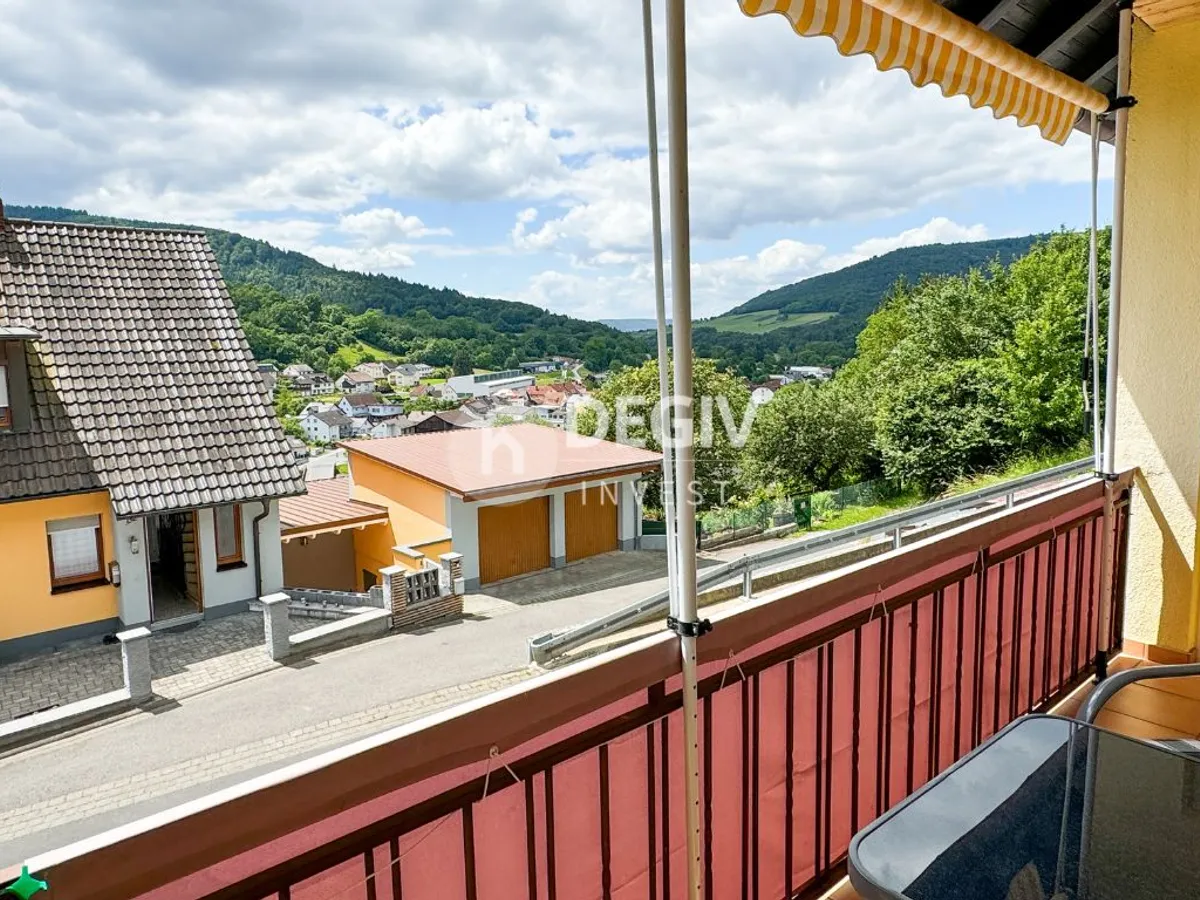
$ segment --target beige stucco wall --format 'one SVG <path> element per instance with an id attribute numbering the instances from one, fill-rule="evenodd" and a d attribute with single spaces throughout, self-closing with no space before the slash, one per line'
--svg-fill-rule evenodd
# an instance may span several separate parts
<path id="1" fill-rule="evenodd" d="M 1118 467 L 1139 469 L 1131 528 L 1127 592 L 1126 638 L 1184 652 L 1196 644 L 1196 514 L 1200 472 L 1200 183 L 1200 22 L 1153 32 L 1138 22 L 1135 27 L 1131 91 L 1139 103 L 1130 113 L 1126 202 L 1117 451 Z"/>

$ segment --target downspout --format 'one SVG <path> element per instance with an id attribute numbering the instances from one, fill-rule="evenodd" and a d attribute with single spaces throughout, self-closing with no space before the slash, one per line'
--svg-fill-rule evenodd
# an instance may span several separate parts
<path id="1" fill-rule="evenodd" d="M 1110 476 L 1116 474 L 1116 422 L 1123 257 L 1123 242 L 1128 128 L 1129 112 L 1133 102 L 1129 95 L 1131 76 L 1131 48 L 1133 23 L 1132 0 L 1121 0 L 1118 34 L 1119 44 L 1115 109 L 1115 141 L 1114 188 L 1106 383 L 1103 460 L 1104 473 Z"/>
<path id="2" fill-rule="evenodd" d="M 1107 658 L 1112 649 L 1109 644 L 1112 614 L 1116 606 L 1116 581 L 1115 577 L 1117 545 L 1116 498 L 1116 412 L 1117 406 L 1120 326 L 1127 147 L 1129 110 L 1135 101 L 1130 96 L 1133 13 L 1133 0 L 1121 0 L 1119 6 L 1117 83 L 1115 101 L 1115 140 L 1114 191 L 1110 279 L 1106 386 L 1102 468 L 1101 472 L 1106 479 L 1103 512 L 1104 534 L 1101 551 L 1101 603 L 1097 623 L 1097 652 L 1095 662 L 1096 677 L 1099 682 L 1107 676 Z"/>
<path id="3" fill-rule="evenodd" d="M 261 499 L 262 512 L 252 520 L 252 537 L 254 553 L 254 564 L 256 591 L 256 597 L 261 598 L 264 594 L 263 585 L 261 555 L 260 550 L 261 545 L 260 524 L 270 514 L 270 501 Z"/>

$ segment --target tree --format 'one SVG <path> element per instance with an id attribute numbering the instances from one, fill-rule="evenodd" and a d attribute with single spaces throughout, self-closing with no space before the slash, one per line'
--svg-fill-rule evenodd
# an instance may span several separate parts
<path id="1" fill-rule="evenodd" d="M 274 403 L 276 414 L 281 420 L 298 414 L 305 404 L 304 398 L 292 390 L 290 386 L 285 379 L 281 378 L 277 381 L 274 393 Z"/>
<path id="2" fill-rule="evenodd" d="M 877 443 L 886 476 L 930 494 L 937 494 L 958 478 L 992 467 L 1003 461 L 1011 448 L 1005 416 L 1006 411 L 1000 399 L 1002 384 L 998 371 L 985 360 L 966 360 L 940 367 L 921 378 L 908 378 L 895 390 L 887 394 L 877 413 Z"/>
<path id="3" fill-rule="evenodd" d="M 473 371 L 473 360 L 468 350 L 464 346 L 455 352 L 452 361 L 452 371 L 455 376 L 470 375 Z"/>
<path id="4" fill-rule="evenodd" d="M 735 375 L 719 369 L 712 360 L 694 359 L 694 396 L 696 400 L 694 427 L 696 470 L 695 492 L 701 510 L 719 507 L 744 495 L 746 486 L 740 466 L 742 448 L 736 434 L 745 425 L 747 409 L 751 407 L 748 389 Z M 657 361 L 648 361 L 637 367 L 626 368 L 611 375 L 593 397 L 606 411 L 609 426 L 601 436 L 661 452 L 656 407 L 660 399 Z M 584 408 L 578 417 L 577 430 L 586 434 L 595 434 L 599 425 L 597 410 Z M 661 495 L 661 482 L 656 474 L 646 495 L 648 504 L 655 507 Z M 623 429 L 617 415 L 625 411 Z M 726 427 L 726 415 L 733 427 Z"/>
<path id="5" fill-rule="evenodd" d="M 781 388 L 757 414 L 745 454 L 747 474 L 760 486 L 779 485 L 792 496 L 854 483 L 868 477 L 877 462 L 872 445 L 874 430 L 870 406 L 839 379 L 823 385 L 795 384 Z"/>

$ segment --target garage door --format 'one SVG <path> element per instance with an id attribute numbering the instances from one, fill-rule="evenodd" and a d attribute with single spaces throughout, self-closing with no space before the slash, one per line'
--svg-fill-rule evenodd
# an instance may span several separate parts
<path id="1" fill-rule="evenodd" d="M 618 525 L 616 495 L 616 486 L 605 487 L 593 487 L 578 491 L 569 492 L 565 496 L 566 546 L 568 562 L 618 549 Z"/>
<path id="2" fill-rule="evenodd" d="M 549 506 L 548 498 L 543 497 L 517 503 L 479 507 L 479 538 L 480 582 L 486 583 L 546 568 L 551 565 L 550 550 Z"/>

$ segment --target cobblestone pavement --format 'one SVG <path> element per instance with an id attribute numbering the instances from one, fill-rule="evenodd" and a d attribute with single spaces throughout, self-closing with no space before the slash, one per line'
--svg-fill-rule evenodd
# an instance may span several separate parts
<path id="1" fill-rule="evenodd" d="M 253 769 L 291 762 L 390 728 L 529 678 L 537 673 L 532 669 L 524 669 L 422 694 L 304 728 L 200 756 L 154 770 L 42 799 L 36 803 L 5 810 L 0 819 L 0 848 L 70 823 L 78 823 L 160 798 L 176 795 L 190 788 Z M 34 756 L 68 752 L 72 743 L 81 743 L 82 734 L 30 752 Z M 0 867 L 13 861 L 0 852 Z"/>
<path id="2" fill-rule="evenodd" d="M 150 639 L 153 688 L 157 696 L 178 700 L 209 688 L 277 667 L 265 651 L 262 613 L 246 612 L 173 631 L 156 631 Z M 73 643 L 24 660 L 0 666 L 0 722 L 123 688 L 120 646 L 89 641 Z M 288 623 L 293 634 L 325 623 L 321 620 L 293 616 Z"/>

